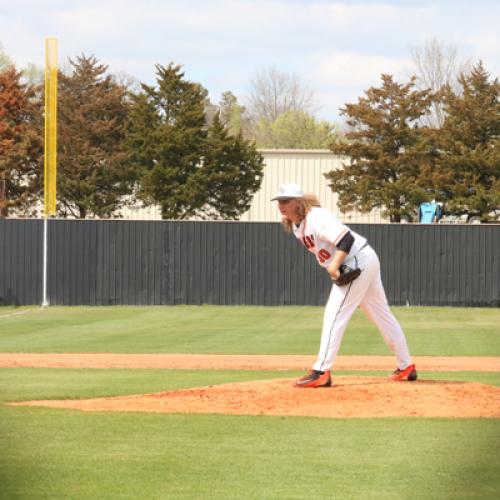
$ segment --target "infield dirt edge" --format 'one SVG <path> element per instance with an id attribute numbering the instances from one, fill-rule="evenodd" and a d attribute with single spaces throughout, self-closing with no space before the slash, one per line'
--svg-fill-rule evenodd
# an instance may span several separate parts
<path id="1" fill-rule="evenodd" d="M 391 382 L 386 377 L 334 376 L 334 387 L 329 389 L 299 389 L 293 386 L 293 380 L 278 379 L 226 384 L 148 394 L 75 400 L 52 400 L 9 403 L 18 406 L 38 406 L 86 411 L 247 415 L 310 416 L 328 418 L 436 417 L 453 418 L 500 418 L 500 388 L 478 383 L 429 380 L 425 378 L 425 371 L 500 371 L 500 357 L 425 357 L 419 356 L 414 358 L 421 376 L 417 382 Z M 287 355 L 283 356 L 257 355 L 155 354 L 122 354 L 110 353 L 76 354 L 0 353 L 0 367 L 8 368 L 25 367 L 163 369 L 291 370 L 308 369 L 314 360 L 314 356 Z M 371 371 L 384 370 L 390 372 L 394 367 L 394 359 L 390 356 L 339 356 L 335 366 L 337 370 Z"/>
<path id="2" fill-rule="evenodd" d="M 437 417 L 444 418 L 500 418 L 500 388 L 474 382 L 466 382 L 423 380 L 414 382 L 393 382 L 381 377 L 343 377 L 334 377 L 334 386 L 330 388 L 302 389 L 294 387 L 291 379 L 278 379 L 233 383 L 137 395 L 74 400 L 51 400 L 10 403 L 17 406 L 32 406 L 79 410 L 87 412 L 134 412 L 188 414 L 259 415 L 286 416 L 301 416 L 331 418 Z"/>
<path id="3" fill-rule="evenodd" d="M 307 355 L 235 355 L 213 354 L 134 354 L 112 353 L 0 353 L 0 368 L 30 367 L 63 368 L 131 368 L 154 369 L 218 369 L 241 370 L 300 370 L 310 368 L 315 360 L 315 356 Z M 413 360 L 420 371 L 467 371 L 500 372 L 500 357 L 452 357 L 430 356 L 414 356 Z M 380 370 L 391 371 L 395 368 L 394 356 L 338 356 L 335 365 L 336 370 L 376 371 Z"/>

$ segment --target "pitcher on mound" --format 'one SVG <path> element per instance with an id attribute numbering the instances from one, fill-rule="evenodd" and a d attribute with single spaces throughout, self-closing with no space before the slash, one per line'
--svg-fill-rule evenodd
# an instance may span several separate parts
<path id="1" fill-rule="evenodd" d="M 392 381 L 413 381 L 417 379 L 417 372 L 410 355 L 406 339 L 401 327 L 389 307 L 381 279 L 380 264 L 378 257 L 365 238 L 351 230 L 336 218 L 330 210 L 321 207 L 315 195 L 305 194 L 297 184 L 288 183 L 281 186 L 278 193 L 271 201 L 277 201 L 282 218 L 282 224 L 287 232 L 293 232 L 296 237 L 316 258 L 319 265 L 326 269 L 333 281 L 331 292 L 325 308 L 319 352 L 317 359 L 309 373 L 294 382 L 296 386 L 305 388 L 328 387 L 332 385 L 331 370 L 337 356 L 346 327 L 358 305 L 376 326 L 396 358 L 397 369 L 389 376 Z"/>

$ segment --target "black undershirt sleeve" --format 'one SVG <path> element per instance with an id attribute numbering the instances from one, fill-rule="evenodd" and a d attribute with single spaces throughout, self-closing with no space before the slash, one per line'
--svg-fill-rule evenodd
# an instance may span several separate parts
<path id="1" fill-rule="evenodd" d="M 354 242 L 354 238 L 350 232 L 347 232 L 338 243 L 336 246 L 339 250 L 349 253 L 350 250 Z"/>

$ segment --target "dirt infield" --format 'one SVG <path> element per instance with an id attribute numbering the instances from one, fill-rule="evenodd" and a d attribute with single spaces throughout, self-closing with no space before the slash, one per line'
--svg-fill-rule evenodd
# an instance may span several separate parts
<path id="1" fill-rule="evenodd" d="M 500 371 L 500 358 L 416 357 L 415 361 L 421 377 L 417 382 L 390 382 L 386 377 L 334 376 L 334 386 L 330 388 L 310 389 L 296 389 L 291 379 L 280 379 L 227 384 L 148 394 L 80 400 L 51 400 L 10 403 L 17 406 L 35 406 L 93 411 L 220 414 L 245 415 L 309 416 L 329 418 L 427 417 L 464 418 L 500 418 L 500 388 L 478 383 L 432 380 L 424 375 L 426 371 Z M 14 368 L 19 367 L 188 369 L 281 370 L 292 370 L 308 368 L 315 358 L 310 356 L 179 355 L 161 354 L 150 355 L 104 354 L 0 354 L 0 367 Z M 392 370 L 394 361 L 393 357 L 373 356 L 340 356 L 336 364 L 336 370 Z"/>
<path id="2" fill-rule="evenodd" d="M 144 412 L 167 413 L 296 416 L 311 416 L 329 418 L 426 417 L 471 418 L 500 417 L 500 388 L 477 383 L 441 381 L 393 382 L 374 377 L 336 377 L 332 388 L 306 389 L 295 388 L 290 380 L 281 379 L 228 384 L 149 394 L 81 400 L 54 400 L 23 402 L 15 405 L 73 409 L 94 412 Z"/>
<path id="3" fill-rule="evenodd" d="M 147 369 L 218 369 L 241 370 L 299 370 L 311 368 L 315 356 L 299 355 L 220 355 L 198 354 L 130 354 L 96 353 L 75 354 L 71 353 L 0 353 L 0 368 L 30 367 L 87 368 L 124 368 Z M 487 371 L 500 372 L 500 357 L 448 357 L 416 356 L 414 361 L 420 371 Z M 389 371 L 394 369 L 394 356 L 339 356 L 335 364 L 335 370 L 349 370 L 372 371 L 380 370 Z"/>

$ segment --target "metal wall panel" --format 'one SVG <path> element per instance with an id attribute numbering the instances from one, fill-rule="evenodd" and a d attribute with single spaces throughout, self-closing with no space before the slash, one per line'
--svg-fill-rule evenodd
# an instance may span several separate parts
<path id="1" fill-rule="evenodd" d="M 49 247 L 48 288 L 49 302 L 54 305 L 105 305 L 134 304 L 141 305 L 186 304 L 321 305 L 326 302 L 330 287 L 328 276 L 317 264 L 311 255 L 276 223 L 232 222 L 127 221 L 49 220 Z M 500 307 L 500 225 L 445 225 L 351 224 L 352 229 L 367 237 L 379 255 L 389 303 L 397 305 L 440 305 Z M 43 220 L 0 220 L 0 304 L 39 304 L 42 300 L 42 260 Z"/>
<path id="2" fill-rule="evenodd" d="M 352 228 L 367 237 L 374 249 L 378 252 L 382 267 L 382 277 L 390 304 L 408 305 L 500 306 L 500 225 L 381 225 L 377 224 L 357 225 L 352 224 Z"/>
<path id="3" fill-rule="evenodd" d="M 0 305 L 16 305 L 41 303 L 42 291 L 42 260 L 43 244 L 42 236 L 43 222 L 39 220 L 17 220 L 1 219 L 0 224 Z"/>

